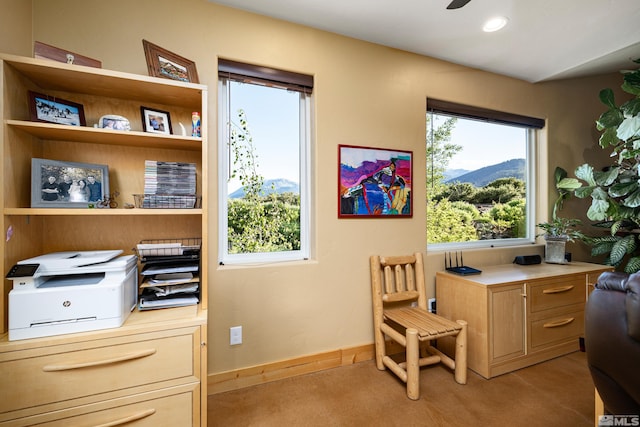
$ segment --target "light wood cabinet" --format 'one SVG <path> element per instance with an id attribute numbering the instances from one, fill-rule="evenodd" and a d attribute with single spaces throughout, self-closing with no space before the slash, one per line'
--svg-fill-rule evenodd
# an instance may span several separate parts
<path id="1" fill-rule="evenodd" d="M 461 319 L 468 321 L 468 367 L 483 376 L 489 378 L 565 354 L 579 349 L 579 339 L 584 329 L 584 307 L 588 290 L 602 272 L 612 270 L 607 266 L 577 262 L 565 265 L 543 264 L 526 266 L 506 265 L 483 267 L 481 275 L 461 276 L 446 272 L 437 272 L 436 277 L 436 297 L 438 314 L 450 319 Z M 451 343 L 438 342 L 446 352 Z"/>
<path id="2" fill-rule="evenodd" d="M 207 258 L 207 134 L 204 122 L 201 137 L 181 136 L 179 122 L 190 130 L 191 112 L 198 111 L 205 120 L 207 116 L 207 86 L 119 72 L 0 54 L 0 116 L 2 120 L 0 147 L 2 154 L 0 196 L 0 224 L 3 231 L 2 264 L 3 290 L 0 294 L 0 396 L 0 425 L 116 425 L 197 426 L 206 425 Z M 140 312 L 135 310 L 120 328 L 8 342 L 7 295 L 13 284 L 4 278 L 9 268 L 20 260 L 56 251 L 121 249 L 129 255 L 140 240 L 177 238 L 201 238 L 200 303 L 196 306 Z M 110 193 L 119 192 L 117 209 L 31 208 L 31 158 L 109 165 Z M 145 160 L 188 162 L 196 164 L 198 193 L 204 196 L 202 207 L 194 209 L 123 209 L 125 203 L 134 204 L 133 194 L 144 194 Z M 28 90 L 84 105 L 87 126 L 72 126 L 30 121 Z M 141 106 L 170 113 L 174 134 L 169 135 L 143 132 Z M 92 127 L 100 117 L 109 113 L 123 116 L 130 120 L 132 131 L 116 131 Z"/>

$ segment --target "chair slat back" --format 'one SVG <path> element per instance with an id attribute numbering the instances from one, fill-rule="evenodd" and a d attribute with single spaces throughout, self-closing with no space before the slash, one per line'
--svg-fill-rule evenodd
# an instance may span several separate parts
<path id="1" fill-rule="evenodd" d="M 424 271 L 421 252 L 416 254 L 405 256 L 391 256 L 387 257 L 371 256 L 371 265 L 372 283 L 374 298 L 378 297 L 381 301 L 380 304 L 405 302 L 409 303 L 417 301 L 419 306 L 426 309 L 426 301 L 424 283 Z"/>

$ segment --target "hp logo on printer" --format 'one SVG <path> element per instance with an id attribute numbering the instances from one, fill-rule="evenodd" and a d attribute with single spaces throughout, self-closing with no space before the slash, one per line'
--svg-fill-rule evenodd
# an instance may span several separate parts
<path id="1" fill-rule="evenodd" d="M 62 305 L 64 306 L 62 307 L 70 307 L 71 303 L 71 302 L 67 300 L 65 301 L 64 301 Z"/>

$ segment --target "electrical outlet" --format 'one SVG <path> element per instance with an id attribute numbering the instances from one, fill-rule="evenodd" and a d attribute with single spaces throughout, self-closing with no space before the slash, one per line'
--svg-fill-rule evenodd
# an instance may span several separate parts
<path id="1" fill-rule="evenodd" d="M 242 344 L 242 326 L 236 326 L 230 328 L 230 345 L 235 345 Z"/>
<path id="2" fill-rule="evenodd" d="M 428 301 L 427 307 L 429 312 L 434 313 L 436 313 L 436 298 L 429 298 Z"/>

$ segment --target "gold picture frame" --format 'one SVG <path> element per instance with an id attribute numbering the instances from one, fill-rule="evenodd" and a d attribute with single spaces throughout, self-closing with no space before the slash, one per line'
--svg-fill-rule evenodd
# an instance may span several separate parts
<path id="1" fill-rule="evenodd" d="M 194 62 L 143 39 L 142 41 L 149 74 L 151 76 L 165 78 L 184 82 L 199 83 L 195 62 Z"/>

